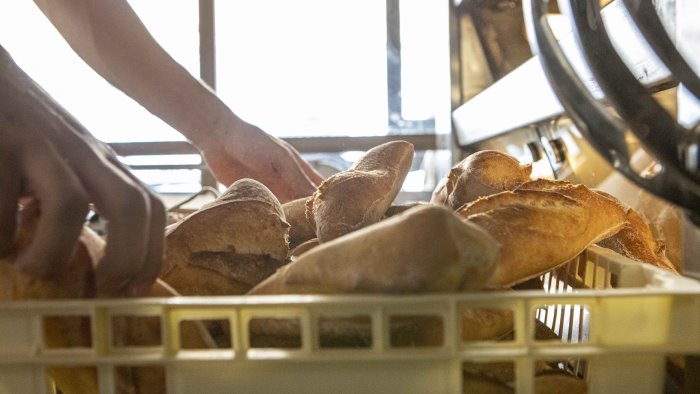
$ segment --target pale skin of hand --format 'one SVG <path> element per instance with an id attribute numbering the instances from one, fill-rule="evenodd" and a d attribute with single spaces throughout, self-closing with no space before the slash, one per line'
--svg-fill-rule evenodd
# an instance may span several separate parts
<path id="1" fill-rule="evenodd" d="M 217 180 L 226 186 L 241 178 L 248 177 L 262 182 L 283 202 L 311 195 L 323 179 L 289 144 L 242 120 L 206 86 L 193 77 L 166 52 L 153 38 L 125 0 L 35 0 L 35 2 L 71 46 L 90 66 L 111 83 L 187 137 L 201 152 L 207 164 Z"/>
<path id="2" fill-rule="evenodd" d="M 144 295 L 160 271 L 163 251 L 165 215 L 164 206 L 160 199 L 141 183 L 118 161 L 109 147 L 97 140 L 25 74 L 0 46 L 0 164 L 0 254 L 8 252 L 16 229 L 16 217 L 19 201 L 28 197 L 38 202 L 41 214 L 32 242 L 17 258 L 16 262 L 20 269 L 32 275 L 49 276 L 65 267 L 73 252 L 79 235 L 84 224 L 90 201 L 108 221 L 108 239 L 104 257 L 96 267 L 95 276 L 98 296 Z"/>

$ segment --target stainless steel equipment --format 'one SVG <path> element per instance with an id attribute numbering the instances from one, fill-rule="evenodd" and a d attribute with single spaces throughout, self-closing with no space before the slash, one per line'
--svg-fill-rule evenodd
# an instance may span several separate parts
<path id="1" fill-rule="evenodd" d="M 593 187 L 613 183 L 625 183 L 620 187 L 632 200 L 637 195 L 630 190 L 642 190 L 671 203 L 683 212 L 684 274 L 700 278 L 700 261 L 697 257 L 700 219 L 700 135 L 694 126 L 699 118 L 695 102 L 700 90 L 700 79 L 697 72 L 700 59 L 691 48 L 699 46 L 698 31 L 689 15 L 700 15 L 698 2 L 678 0 L 652 1 L 636 0 L 616 0 L 601 9 L 599 0 L 559 0 L 558 5 L 561 15 L 569 21 L 569 31 L 555 35 L 550 26 L 549 3 L 545 0 L 524 0 L 523 7 L 529 42 L 535 56 L 453 112 L 458 145 L 465 151 L 494 147 L 513 153 L 523 153 L 518 158 L 548 165 L 553 177 L 584 183 Z M 694 109 L 696 116 L 682 116 L 680 109 Z M 503 109 L 507 114 L 495 114 L 493 108 Z M 671 98 L 669 106 L 664 104 L 663 97 Z"/>

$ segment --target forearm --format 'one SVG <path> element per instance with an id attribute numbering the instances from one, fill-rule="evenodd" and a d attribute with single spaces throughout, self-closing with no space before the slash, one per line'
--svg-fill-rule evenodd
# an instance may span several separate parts
<path id="1" fill-rule="evenodd" d="M 207 141 L 222 130 L 230 130 L 242 122 L 211 90 L 196 79 L 170 56 L 153 38 L 130 7 L 126 1 L 108 0 L 34 0 L 71 46 L 90 66 L 111 83 L 169 124 L 198 146 L 205 146 Z"/>

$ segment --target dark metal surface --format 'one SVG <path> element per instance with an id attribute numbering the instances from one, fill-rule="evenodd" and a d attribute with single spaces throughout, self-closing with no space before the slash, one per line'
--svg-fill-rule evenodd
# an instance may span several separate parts
<path id="1" fill-rule="evenodd" d="M 475 97 L 452 112 L 458 145 L 465 147 L 562 114 L 563 108 L 552 89 L 536 55 L 526 62 Z M 604 19 L 614 30 L 611 35 L 614 43 L 628 66 L 633 67 L 635 77 L 650 91 L 659 91 L 676 85 L 677 82 L 669 71 L 648 46 L 642 45 L 644 40 L 620 0 L 616 0 L 601 11 Z M 598 100 L 603 98 L 603 94 L 595 79 L 578 50 L 573 33 L 568 33 L 559 38 L 559 44 L 579 77 Z"/>
<path id="2" fill-rule="evenodd" d="M 685 85 L 696 97 L 700 97 L 700 79 L 677 50 L 674 44 L 663 25 L 651 1 L 647 0 L 623 0 L 626 7 L 635 23 L 655 53 L 659 58 L 672 73 L 677 80 Z"/>
<path id="3" fill-rule="evenodd" d="M 548 79 L 563 106 L 581 132 L 601 155 L 615 168 L 636 184 L 659 196 L 675 203 L 685 208 L 697 218 L 700 207 L 700 185 L 679 168 L 677 160 L 668 165 L 664 162 L 664 171 L 652 177 L 642 177 L 630 164 L 631 153 L 625 141 L 627 126 L 608 112 L 592 95 L 578 76 L 559 46 L 545 18 L 546 8 L 546 1 L 538 0 L 525 0 L 524 12 L 532 43 Z M 649 144 L 649 134 L 639 133 L 639 139 Z M 601 28 L 600 18 L 590 20 L 592 25 Z M 619 63 L 614 66 L 623 69 L 631 76 L 618 56 Z M 597 51 L 597 57 L 610 56 Z M 648 96 L 647 91 L 642 87 L 644 94 Z M 634 83 L 639 84 L 633 76 Z"/>

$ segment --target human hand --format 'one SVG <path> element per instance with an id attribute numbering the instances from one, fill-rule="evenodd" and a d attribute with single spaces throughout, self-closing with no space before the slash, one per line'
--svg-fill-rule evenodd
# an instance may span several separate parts
<path id="1" fill-rule="evenodd" d="M 266 133 L 256 126 L 240 121 L 240 124 L 228 128 L 224 131 L 213 135 L 206 141 L 198 146 L 208 166 L 219 182 L 227 186 L 242 178 L 252 178 L 262 183 L 269 188 L 282 203 L 311 195 L 323 179 L 299 154 L 291 145 Z"/>
<path id="2" fill-rule="evenodd" d="M 158 275 L 162 261 L 165 215 L 164 205 L 158 197 L 144 186 L 121 164 L 108 146 L 95 139 L 73 118 L 57 104 L 14 64 L 8 54 L 0 48 L 0 183 L 0 254 L 6 253 L 15 234 L 18 201 L 28 195 L 37 200 L 41 211 L 38 226 L 30 246 L 17 257 L 17 264 L 25 273 L 41 276 L 49 276 L 64 269 L 73 252 L 88 210 L 88 203 L 92 202 L 101 215 L 107 219 L 108 240 L 104 257 L 95 268 L 95 278 L 98 294 L 104 296 L 135 295 L 144 294 Z"/>

